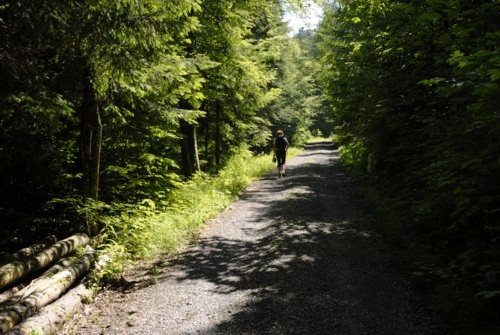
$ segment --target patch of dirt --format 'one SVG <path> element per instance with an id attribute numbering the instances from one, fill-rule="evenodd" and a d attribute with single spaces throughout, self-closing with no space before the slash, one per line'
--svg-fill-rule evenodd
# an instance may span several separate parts
<path id="1" fill-rule="evenodd" d="M 274 172 L 251 184 L 247 191 L 225 211 L 209 223 L 197 242 L 175 258 L 137 268 L 125 276 L 126 284 L 121 291 L 105 291 L 98 295 L 95 302 L 87 307 L 86 313 L 79 315 L 66 327 L 66 332 L 77 335 L 98 334 L 350 334 L 430 335 L 446 333 L 425 297 L 416 292 L 403 274 L 401 258 L 387 247 L 377 233 L 372 219 L 357 200 L 350 181 L 337 162 L 338 152 L 327 142 L 309 145 L 301 155 L 289 161 L 285 178 L 277 179 Z"/>

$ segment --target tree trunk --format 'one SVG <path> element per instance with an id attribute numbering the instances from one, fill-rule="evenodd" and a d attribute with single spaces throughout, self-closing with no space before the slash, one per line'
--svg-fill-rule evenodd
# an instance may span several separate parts
<path id="1" fill-rule="evenodd" d="M 182 136 L 181 151 L 183 172 L 185 177 L 190 177 L 193 173 L 193 166 L 191 158 L 192 157 L 189 137 L 190 131 L 190 126 L 188 122 L 181 120 L 180 125 Z"/>
<path id="2" fill-rule="evenodd" d="M 24 261 L 15 261 L 7 264 L 0 267 L 0 289 L 4 288 L 29 275 L 44 268 L 51 263 L 69 254 L 79 247 L 82 247 L 88 244 L 90 240 L 88 236 L 84 234 L 77 234 L 56 243 L 49 248 L 35 255 L 27 257 Z"/>
<path id="3" fill-rule="evenodd" d="M 100 158 L 102 143 L 102 126 L 99 106 L 94 88 L 89 73 L 87 80 L 88 81 L 83 95 L 81 110 L 81 123 L 80 146 L 82 164 L 84 197 L 98 200 L 99 190 Z"/>
<path id="4" fill-rule="evenodd" d="M 201 169 L 199 157 L 199 153 L 197 139 L 197 128 L 198 127 L 194 126 L 192 128 L 192 142 L 193 154 L 194 166 L 194 170 L 198 172 L 201 172 Z"/>
<path id="5" fill-rule="evenodd" d="M 83 310 L 83 301 L 92 295 L 91 291 L 82 284 L 72 289 L 62 297 L 53 303 L 41 309 L 39 313 L 16 326 L 4 335 L 26 335 L 42 333 L 45 334 L 54 334 L 60 329 L 63 322 L 75 314 Z"/>
<path id="6" fill-rule="evenodd" d="M 209 149 L 210 137 L 210 131 L 209 126 L 210 128 L 210 122 L 208 116 L 204 119 L 205 130 L 204 141 L 204 152 L 205 158 L 209 164 L 210 166 L 212 163 L 210 157 Z"/>
<path id="7" fill-rule="evenodd" d="M 182 142 L 181 149 L 183 168 L 184 175 L 187 177 L 191 176 L 193 173 L 201 171 L 200 164 L 198 147 L 197 142 L 197 131 L 195 125 L 189 123 L 181 119 L 181 124 Z"/>
<path id="8" fill-rule="evenodd" d="M 215 111 L 215 159 L 216 167 L 219 168 L 220 166 L 221 139 L 220 130 L 220 121 L 222 109 L 222 105 L 220 101 L 217 101 Z"/>
<path id="9" fill-rule="evenodd" d="M 56 300 L 62 295 L 81 277 L 89 271 L 94 261 L 96 253 L 94 249 L 88 248 L 84 254 L 76 259 L 70 266 L 52 276 L 33 281 L 28 290 L 26 290 L 21 294 L 17 294 L 0 306 L 0 330 L 3 334 L 8 331 L 21 321 L 33 315 L 43 307 Z"/>

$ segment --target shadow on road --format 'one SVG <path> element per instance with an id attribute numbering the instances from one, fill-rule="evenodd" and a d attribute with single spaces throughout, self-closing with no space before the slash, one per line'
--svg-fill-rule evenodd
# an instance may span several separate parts
<path id="1" fill-rule="evenodd" d="M 337 154 L 332 145 L 326 142 L 309 145 L 304 153 L 290 162 L 287 177 L 279 180 L 272 175 L 266 176 L 258 185 L 240 198 L 242 202 L 264 205 L 239 218 L 244 221 L 241 229 L 253 239 L 224 238 L 220 236 L 199 239 L 197 247 L 184 253 L 174 265 L 186 273 L 180 280 L 202 279 L 216 284 L 216 293 L 221 294 L 244 290 L 251 294 L 251 300 L 244 305 L 227 312 L 229 317 L 211 329 L 199 330 L 199 334 L 431 334 L 423 330 L 406 294 L 396 276 L 390 270 L 398 263 L 394 256 L 383 254 L 378 247 L 378 239 L 372 235 L 369 218 L 356 203 L 347 178 L 336 164 Z"/>

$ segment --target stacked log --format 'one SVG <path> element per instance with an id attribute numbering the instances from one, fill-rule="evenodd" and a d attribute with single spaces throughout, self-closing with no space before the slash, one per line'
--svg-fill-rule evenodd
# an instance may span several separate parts
<path id="1" fill-rule="evenodd" d="M 85 234 L 77 234 L 58 242 L 46 249 L 32 256 L 30 256 L 23 260 L 17 260 L 0 267 L 0 290 L 23 278 L 46 267 L 46 266 L 63 257 L 73 252 L 78 248 L 87 245 L 90 241 L 89 237 Z"/>
<path id="2" fill-rule="evenodd" d="M 58 300 L 62 296 L 90 270 L 95 260 L 96 252 L 88 246 L 89 238 L 83 234 L 78 234 L 65 239 L 38 253 L 23 260 L 17 260 L 0 267 L 0 288 L 12 286 L 21 279 L 45 268 L 51 264 L 56 263 L 42 274 L 28 284 L 24 283 L 10 289 L 0 295 L 0 334 L 4 334 L 11 330 L 10 334 L 30 334 L 36 329 L 45 327 L 43 323 L 39 324 L 42 319 L 27 319 L 36 314 L 45 315 L 45 319 L 57 325 L 56 318 L 58 314 L 62 319 L 67 314 L 63 311 L 68 311 L 78 305 L 78 302 L 70 302 L 72 299 Z M 56 300 L 60 306 L 54 309 L 46 309 L 40 314 L 40 310 Z M 77 249 L 87 245 L 83 253 L 78 257 L 73 255 Z M 14 327 L 18 324 L 25 320 L 20 326 Z M 80 288 L 78 293 L 84 289 Z"/>
<path id="3" fill-rule="evenodd" d="M 49 334 L 56 333 L 56 331 L 61 329 L 63 323 L 78 312 L 84 310 L 83 302 L 87 300 L 92 296 L 92 292 L 82 284 L 80 284 L 74 288 L 53 303 L 44 307 L 34 316 L 29 318 L 16 326 L 4 335 Z"/>

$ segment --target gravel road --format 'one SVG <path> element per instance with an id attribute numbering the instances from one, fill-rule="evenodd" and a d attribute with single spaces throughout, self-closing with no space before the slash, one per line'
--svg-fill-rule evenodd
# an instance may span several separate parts
<path id="1" fill-rule="evenodd" d="M 443 329 L 424 298 L 415 292 L 401 271 L 401 261 L 383 243 L 373 227 L 373 221 L 356 199 L 351 183 L 337 163 L 338 153 L 329 142 L 310 144 L 302 154 L 288 162 L 286 177 L 279 179 L 272 173 L 251 184 L 246 193 L 207 225 L 198 242 L 173 260 L 163 261 L 135 271 L 144 275 L 125 291 L 106 291 L 99 295 L 94 304 L 88 306 L 87 314 L 76 317 L 68 333 L 81 335 L 92 334 L 336 334 L 340 335 L 385 334 L 395 335 L 430 334 L 444 334 Z"/>

